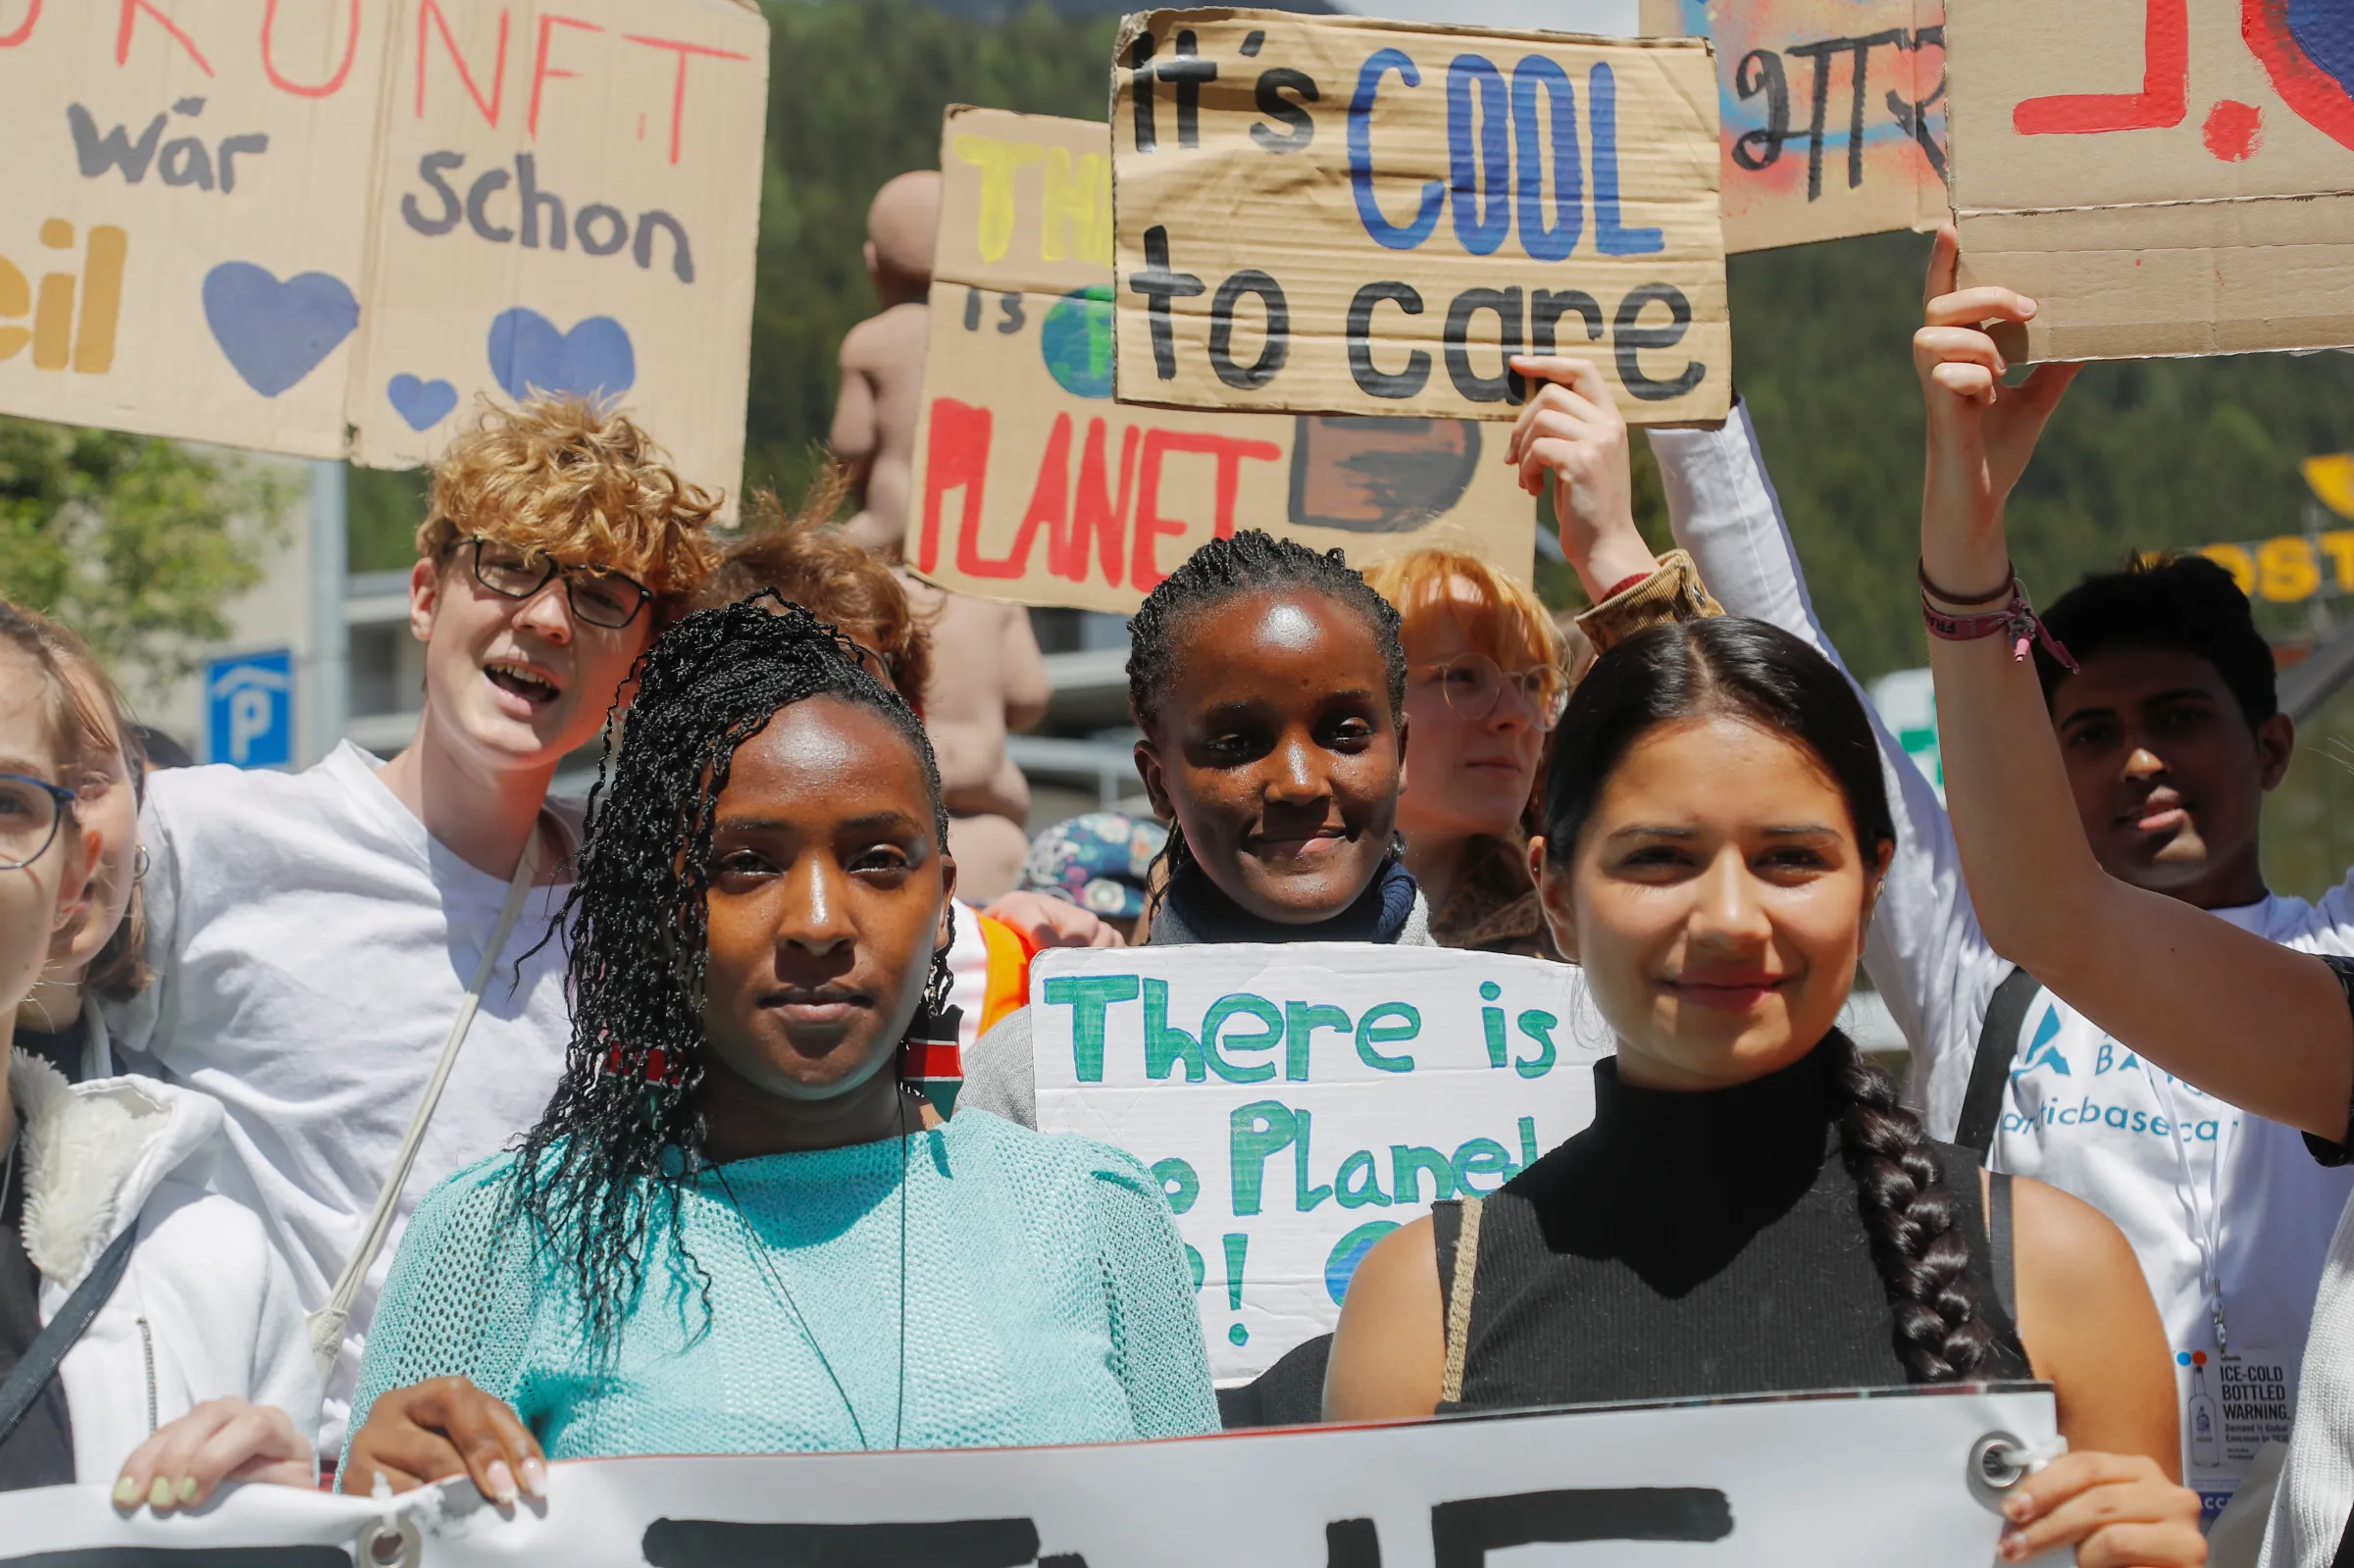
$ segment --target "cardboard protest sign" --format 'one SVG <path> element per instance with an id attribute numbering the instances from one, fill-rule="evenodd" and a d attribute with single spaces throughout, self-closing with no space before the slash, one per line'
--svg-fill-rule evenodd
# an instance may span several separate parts
<path id="1" fill-rule="evenodd" d="M 1621 1543 L 1591 1561 L 1666 1561 L 1698 1568 L 1875 1568 L 1894 1557 L 1912 1568 L 1985 1568 L 2003 1527 L 1999 1492 L 1972 1478 L 1983 1452 L 2017 1453 L 2056 1439 L 2056 1407 L 2047 1386 L 2013 1385 L 1612 1406 L 1460 1420 L 1252 1432 L 1169 1441 L 1041 1448 L 560 1460 L 550 1466 L 545 1501 L 494 1509 L 462 1478 L 379 1501 L 268 1485 L 232 1489 L 220 1503 L 167 1517 L 116 1509 L 102 1484 L 0 1493 L 0 1565 L 161 1561 L 168 1552 L 286 1567 L 352 1560 L 390 1567 L 709 1568 L 726 1564 L 826 1564 L 848 1568 L 1194 1568 L 1208 1555 L 1229 1568 L 1480 1568 L 1515 1547 Z"/>
<path id="2" fill-rule="evenodd" d="M 1109 132 L 1101 124 L 957 106 L 947 111 L 942 143 L 943 196 L 907 531 L 914 569 L 942 586 L 993 598 L 1127 613 L 1199 543 L 1241 527 L 1264 528 L 1319 548 L 1343 547 L 1354 565 L 1432 543 L 1468 551 L 1524 580 L 1531 568 L 1535 509 L 1494 442 L 1471 421 L 1339 419 L 1136 409 L 1111 402 L 1112 228 Z"/>
<path id="3" fill-rule="evenodd" d="M 386 466 L 427 460 L 484 394 L 505 402 L 537 388 L 611 398 L 644 421 L 693 478 L 734 488 L 740 473 L 766 72 L 765 20 L 729 0 L 272 0 L 253 26 L 211 8 L 129 0 L 114 5 L 0 0 L 0 122 L 10 144 L 10 202 L 0 216 L 0 412 Z"/>
<path id="4" fill-rule="evenodd" d="M 2040 313 L 2004 347 L 2010 357 L 2052 361 L 2354 345 L 2354 34 L 2343 7 L 2289 0 L 2139 0 L 2091 6 L 2024 0 L 1952 0 L 1949 19 L 1952 164 L 1964 284 L 2000 283 L 2033 295 Z"/>
<path id="5" fill-rule="evenodd" d="M 1653 35 L 1708 37 L 1714 41 L 1718 81 L 1724 245 L 1730 254 L 1883 231 L 1934 227 L 1947 215 L 1943 0 L 1643 0 L 1644 32 Z"/>
<path id="6" fill-rule="evenodd" d="M 1513 956 L 1349 942 L 1043 952 L 1032 969 L 1032 1020 L 1039 1126 L 1083 1134 L 1133 1152 L 1163 1182 L 1194 1265 L 1214 1376 L 1223 1383 L 1253 1378 L 1294 1345 L 1333 1328 L 1350 1276 L 1367 1247 L 1440 1198 L 1488 1192 L 1592 1119 L 1592 1066 L 1610 1042 L 1575 968 Z"/>
<path id="7" fill-rule="evenodd" d="M 1190 407 L 1510 420 L 1526 391 L 1503 361 L 1509 351 L 1583 353 L 1601 365 L 1630 422 L 1658 424 L 1718 420 L 1730 406 L 1730 338 L 1723 280 L 1714 76 L 1706 45 L 1690 40 L 1612 40 L 1219 9 L 1132 16 L 1120 32 L 1113 77 L 1116 393 L 1121 401 Z"/>

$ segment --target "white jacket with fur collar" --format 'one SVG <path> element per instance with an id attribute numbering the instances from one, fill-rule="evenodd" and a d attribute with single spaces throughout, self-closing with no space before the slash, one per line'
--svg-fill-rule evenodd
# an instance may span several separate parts
<path id="1" fill-rule="evenodd" d="M 122 1281 L 62 1363 L 78 1482 L 109 1486 L 128 1455 L 155 1429 L 213 1397 L 236 1396 L 284 1409 L 305 1436 L 317 1431 L 320 1395 L 305 1325 L 289 1273 L 252 1212 L 202 1188 L 221 1133 L 222 1109 L 207 1096 L 144 1078 L 123 1077 L 70 1085 L 62 1075 L 21 1051 L 12 1060 L 7 1084 L 21 1120 L 19 1177 L 26 1184 L 22 1241 L 41 1277 L 41 1321 L 51 1320 L 109 1243 L 135 1223 L 139 1232 Z"/>

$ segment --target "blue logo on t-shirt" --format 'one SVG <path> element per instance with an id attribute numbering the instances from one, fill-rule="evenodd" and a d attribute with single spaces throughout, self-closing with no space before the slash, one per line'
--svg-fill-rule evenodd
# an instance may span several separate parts
<path id="1" fill-rule="evenodd" d="M 2062 1025 L 2055 1006 L 2047 1006 L 2047 1011 L 2019 1066 L 2011 1074 L 2013 1081 L 2039 1066 L 2048 1066 L 2059 1076 L 2073 1076 L 2067 1060 L 2054 1042 Z"/>

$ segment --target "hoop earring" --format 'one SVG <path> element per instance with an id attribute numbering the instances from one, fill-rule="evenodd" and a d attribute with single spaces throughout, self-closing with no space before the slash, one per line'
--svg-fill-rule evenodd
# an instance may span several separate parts
<path id="1" fill-rule="evenodd" d="M 135 848 L 133 871 L 133 883 L 143 883 L 150 869 L 151 863 L 148 850 L 142 842 Z"/>
<path id="2" fill-rule="evenodd" d="M 943 1118 L 950 1117 L 961 1086 L 961 1045 L 962 1008 L 947 1001 L 953 983 L 947 964 L 947 948 L 935 950 L 932 974 L 925 994 L 900 1044 L 896 1071 L 900 1085 L 930 1102 Z"/>

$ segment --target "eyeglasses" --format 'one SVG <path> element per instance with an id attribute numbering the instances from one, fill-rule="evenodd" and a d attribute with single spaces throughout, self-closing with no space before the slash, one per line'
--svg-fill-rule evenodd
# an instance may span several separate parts
<path id="1" fill-rule="evenodd" d="M 1508 689 L 1516 691 L 1532 711 L 1538 730 L 1549 731 L 1557 725 L 1565 709 L 1568 693 L 1567 678 L 1557 666 L 1540 665 L 1516 672 L 1505 672 L 1491 657 L 1470 651 L 1444 662 L 1421 667 L 1420 674 L 1437 683 L 1448 708 L 1458 717 L 1476 723 L 1492 716 Z"/>
<path id="2" fill-rule="evenodd" d="M 517 600 L 532 598 L 560 574 L 573 614 L 588 625 L 614 630 L 628 627 L 653 594 L 641 584 L 622 575 L 560 566 L 553 558 L 477 536 L 464 542 L 472 547 L 474 577 L 486 590 Z"/>
<path id="3" fill-rule="evenodd" d="M 42 780 L 18 774 L 0 773 L 0 870 L 19 870 L 39 859 L 56 839 L 61 821 L 71 816 L 78 798 L 74 790 Z"/>

